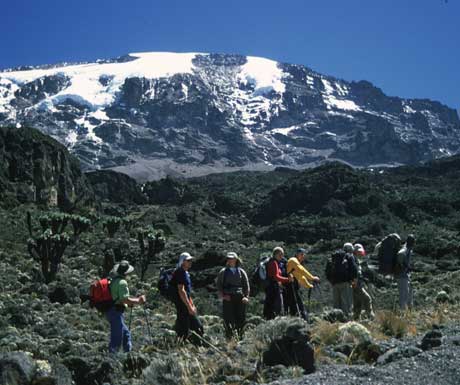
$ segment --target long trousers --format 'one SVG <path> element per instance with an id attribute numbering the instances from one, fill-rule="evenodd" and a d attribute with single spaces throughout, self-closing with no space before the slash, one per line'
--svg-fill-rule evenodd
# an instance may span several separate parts
<path id="1" fill-rule="evenodd" d="M 124 315 L 122 311 L 117 310 L 113 307 L 106 312 L 106 317 L 110 324 L 110 332 L 109 353 L 116 353 L 122 345 L 124 352 L 129 352 L 132 348 L 131 335 L 129 330 L 125 323 L 124 319 Z"/>
<path id="2" fill-rule="evenodd" d="M 308 320 L 308 315 L 303 302 L 300 294 L 298 285 L 293 283 L 289 283 L 284 288 L 284 294 L 285 306 L 284 306 L 286 314 L 293 316 L 298 316 L 305 320 Z"/>
<path id="3" fill-rule="evenodd" d="M 397 279 L 398 284 L 399 300 L 400 309 L 404 311 L 408 308 L 412 308 L 413 304 L 413 290 L 410 278 L 409 276 L 405 277 L 402 277 Z"/>
<path id="4" fill-rule="evenodd" d="M 243 294 L 230 294 L 230 300 L 223 300 L 223 317 L 226 335 L 227 338 L 231 338 L 235 331 L 241 339 L 246 317 L 246 305 L 242 302 Z"/>
<path id="5" fill-rule="evenodd" d="M 186 306 L 181 299 L 176 299 L 175 303 L 177 314 L 175 325 L 175 330 L 178 337 L 179 338 L 184 340 L 190 337 L 189 336 L 190 330 L 195 331 L 198 335 L 203 336 L 204 332 L 203 326 L 196 315 L 190 315 Z"/>
<path id="6" fill-rule="evenodd" d="M 282 288 L 276 283 L 270 283 L 267 287 L 265 291 L 266 295 L 264 305 L 264 318 L 268 320 L 272 319 L 279 315 L 281 315 L 284 309 Z"/>
<path id="7" fill-rule="evenodd" d="M 353 293 L 353 316 L 355 320 L 359 320 L 362 310 L 364 310 L 367 316 L 373 318 L 372 299 L 368 292 L 367 292 L 363 286 L 359 286 L 352 289 Z"/>
<path id="8" fill-rule="evenodd" d="M 333 297 L 333 307 L 337 309 L 341 309 L 347 318 L 351 315 L 353 297 L 352 296 L 352 290 L 350 282 L 344 282 L 342 283 L 338 283 L 333 285 L 332 289 Z"/>

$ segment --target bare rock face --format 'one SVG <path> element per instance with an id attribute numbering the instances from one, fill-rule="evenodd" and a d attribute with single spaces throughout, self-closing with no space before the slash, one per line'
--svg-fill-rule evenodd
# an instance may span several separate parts
<path id="1" fill-rule="evenodd" d="M 64 210 L 70 209 L 80 202 L 89 203 L 93 198 L 92 190 L 81 170 L 78 160 L 71 155 L 63 145 L 35 129 L 10 127 L 0 127 L 0 195 L 4 204 L 18 202 L 35 202 L 45 204 L 51 207 L 58 206 Z"/>
<path id="2" fill-rule="evenodd" d="M 123 59 L 80 65 L 50 66 L 37 69 L 13 70 L 0 73 L 0 124 L 21 124 L 35 127 L 66 144 L 87 169 L 115 167 L 137 178 L 150 179 L 168 175 L 199 174 L 241 168 L 271 168 L 276 166 L 303 167 L 328 159 L 337 159 L 359 166 L 382 164 L 408 164 L 457 153 L 460 148 L 460 121 L 456 111 L 437 102 L 423 99 L 404 99 L 385 95 L 383 91 L 366 81 L 349 82 L 320 74 L 304 66 L 276 62 L 266 59 L 238 55 L 141 53 L 128 55 Z"/>

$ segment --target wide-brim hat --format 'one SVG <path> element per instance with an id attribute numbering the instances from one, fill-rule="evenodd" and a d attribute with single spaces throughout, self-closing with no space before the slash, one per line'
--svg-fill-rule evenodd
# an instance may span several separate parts
<path id="1" fill-rule="evenodd" d="M 226 255 L 226 260 L 231 259 L 235 259 L 237 262 L 237 264 L 242 264 L 242 260 L 241 259 L 237 254 L 236 252 L 228 252 Z"/>
<path id="2" fill-rule="evenodd" d="M 238 259 L 238 255 L 234 252 L 228 252 L 226 255 L 226 259 Z"/>
<path id="3" fill-rule="evenodd" d="M 134 271 L 134 267 L 132 265 L 131 266 L 127 260 L 123 260 L 116 264 L 115 264 L 111 272 L 112 273 L 118 275 L 125 276 L 133 272 Z"/>

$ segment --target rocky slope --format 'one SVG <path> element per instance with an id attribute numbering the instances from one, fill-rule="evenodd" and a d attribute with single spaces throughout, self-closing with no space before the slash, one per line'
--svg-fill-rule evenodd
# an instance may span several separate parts
<path id="1" fill-rule="evenodd" d="M 62 65 L 0 72 L 0 124 L 18 124 L 34 126 L 64 143 L 78 156 L 85 168 L 116 167 L 139 179 L 150 179 L 168 175 L 196 175 L 242 168 L 253 169 L 267 169 L 277 165 L 304 167 L 325 159 L 338 159 L 357 165 L 412 163 L 457 153 L 460 147 L 460 121 L 456 111 L 437 102 L 390 97 L 367 81 L 351 82 L 320 74 L 304 66 L 276 62 L 261 58 L 236 55 L 153 53 L 134 53 L 115 60 L 73 65 Z"/>
<path id="2" fill-rule="evenodd" d="M 27 245 L 30 237 L 25 212 L 31 212 L 31 232 L 38 236 L 53 208 L 43 204 L 10 202 L 9 207 L 0 207 L 0 379 L 23 385 L 53 384 L 68 385 L 240 384 L 254 385 L 276 381 L 280 384 L 322 383 L 327 384 L 378 383 L 431 384 L 456 384 L 458 380 L 457 356 L 460 336 L 460 273 L 458 262 L 460 248 L 459 155 L 418 166 L 389 169 L 357 170 L 337 162 L 302 171 L 280 168 L 271 172 L 234 172 L 180 180 L 170 178 L 139 185 L 125 175 L 105 171 L 93 173 L 88 178 L 96 193 L 97 207 L 76 206 L 75 213 L 90 218 L 89 226 L 69 239 L 55 279 L 44 282 L 39 261 L 29 257 Z M 214 281 L 226 251 L 235 251 L 244 259 L 244 268 L 250 273 L 260 256 L 269 252 L 276 245 L 282 245 L 290 256 L 299 245 L 309 248 L 307 268 L 322 279 L 321 287 L 313 291 L 310 299 L 304 290 L 300 295 L 311 313 L 310 323 L 289 316 L 266 322 L 261 318 L 263 293 L 253 288 L 248 310 L 248 326 L 243 340 L 228 341 L 224 338 L 220 304 Z M 147 306 L 133 309 L 131 326 L 135 352 L 112 357 L 107 354 L 108 324 L 85 300 L 91 281 L 105 273 L 120 258 L 128 258 L 135 266 L 135 273 L 129 277 L 130 292 L 147 294 Z M 331 288 L 324 276 L 325 261 L 331 252 L 346 241 L 360 241 L 371 255 L 363 269 L 377 314 L 375 320 L 361 319 L 359 323 L 345 323 L 342 313 L 331 309 Z M 206 330 L 204 346 L 182 345 L 175 342 L 173 305 L 158 295 L 156 283 L 160 267 L 175 265 L 178 254 L 186 249 L 197 257 L 191 272 L 194 288 L 194 300 Z M 394 313 L 397 287 L 393 279 L 376 274 L 372 248 L 387 232 L 416 233 L 412 280 L 415 292 L 415 311 L 402 315 Z M 25 131 L 20 138 L 7 141 L 3 148 L 18 144 L 14 151 L 4 151 L 5 160 L 17 155 L 26 165 L 32 155 L 29 148 L 30 142 L 47 153 L 68 156 L 62 146 L 35 131 Z M 144 280 L 140 279 L 143 253 L 139 243 L 139 232 L 153 228 L 164 231 L 167 247 L 152 258 Z M 10 181 L 10 175 L 2 174 L 2 181 Z"/>
<path id="3" fill-rule="evenodd" d="M 77 204 L 88 205 L 93 199 L 92 189 L 82 172 L 78 161 L 75 157 L 71 156 L 65 147 L 55 140 L 43 134 L 39 131 L 32 128 L 0 127 L 0 197 L 3 205 L 14 205 L 20 202 L 33 202 L 53 206 L 57 206 L 64 210 L 72 210 Z"/>

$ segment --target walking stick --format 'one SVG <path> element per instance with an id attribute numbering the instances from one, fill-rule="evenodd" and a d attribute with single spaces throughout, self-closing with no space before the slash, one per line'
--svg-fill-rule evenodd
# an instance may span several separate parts
<path id="1" fill-rule="evenodd" d="M 290 285 L 291 289 L 293 293 L 293 297 L 296 305 L 297 313 L 300 318 L 302 318 L 302 317 L 299 306 L 296 292 L 294 288 L 293 282 L 291 282 Z"/>
<path id="2" fill-rule="evenodd" d="M 193 335 L 203 342 L 205 342 L 207 346 L 208 346 L 215 351 L 224 357 L 228 357 L 222 351 L 215 346 L 209 341 L 200 335 L 196 332 L 192 330 L 192 331 L 189 333 Z"/>
<path id="3" fill-rule="evenodd" d="M 143 307 L 143 310 L 146 321 L 148 334 L 149 334 L 150 344 L 153 345 L 153 342 L 151 333 L 150 328 L 150 324 L 148 318 L 148 317 L 145 307 Z"/>
<path id="4" fill-rule="evenodd" d="M 309 288 L 308 293 L 308 299 L 307 312 L 310 313 L 311 303 L 311 297 L 313 289 L 314 288 Z"/>
<path id="5" fill-rule="evenodd" d="M 128 329 L 131 330 L 131 326 L 132 318 L 133 307 L 131 305 L 130 309 L 129 322 Z"/>

